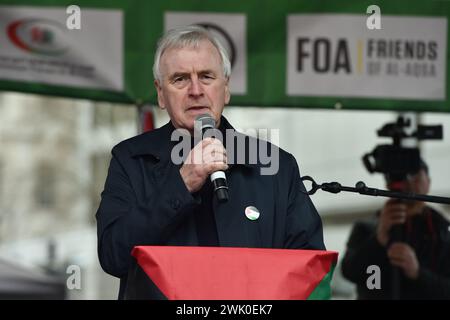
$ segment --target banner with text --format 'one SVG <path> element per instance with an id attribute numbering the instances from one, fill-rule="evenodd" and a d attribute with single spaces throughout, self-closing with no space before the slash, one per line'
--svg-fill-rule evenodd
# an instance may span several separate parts
<path id="1" fill-rule="evenodd" d="M 375 33 L 367 29 L 353 26 L 365 24 L 365 17 L 356 15 L 309 15 L 301 14 L 288 16 L 287 34 L 288 38 L 287 91 L 288 96 L 342 96 L 376 98 L 439 100 L 446 100 L 447 18 L 383 16 L 383 28 Z"/>
<path id="2" fill-rule="evenodd" d="M 65 10 L 54 8 L 0 6 L 0 67 L 0 79 L 31 82 L 82 88 L 101 89 L 116 91 L 122 91 L 124 86 L 123 75 L 123 33 L 122 12 L 118 10 L 99 10 L 87 9 L 83 10 L 83 32 L 67 29 L 66 24 L 67 16 Z"/>
<path id="3" fill-rule="evenodd" d="M 156 43 L 164 31 L 184 25 L 194 24 L 201 25 L 217 36 L 231 57 L 232 73 L 230 81 L 231 105 L 281 107 L 362 109 L 382 110 L 450 112 L 448 73 L 448 19 L 450 15 L 450 2 L 442 0 L 425 3 L 419 0 L 381 0 L 376 3 L 380 12 L 370 10 L 371 1 L 350 0 L 319 2 L 312 0 L 303 1 L 275 0 L 224 1 L 178 0 L 153 2 L 138 0 L 120 1 L 78 0 L 76 4 L 79 9 L 79 28 L 71 29 L 68 24 L 74 13 L 68 10 L 69 2 L 60 0 L 0 0 L 0 90 L 6 90 L 138 104 L 148 103 L 157 104 L 157 97 L 153 82 L 152 67 Z M 378 26 L 372 27 L 375 19 Z"/>

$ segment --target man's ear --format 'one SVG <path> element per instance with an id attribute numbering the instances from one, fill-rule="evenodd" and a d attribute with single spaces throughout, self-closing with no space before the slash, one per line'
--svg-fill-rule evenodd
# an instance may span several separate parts
<path id="1" fill-rule="evenodd" d="M 229 103 L 231 96 L 229 89 L 229 78 L 226 79 L 225 88 L 225 105 L 227 105 Z"/>
<path id="2" fill-rule="evenodd" d="M 159 107 L 162 109 L 163 109 L 167 108 L 165 106 L 164 94 L 163 96 L 162 88 L 158 80 L 155 80 L 154 83 L 156 90 L 157 90 L 158 100 Z"/>

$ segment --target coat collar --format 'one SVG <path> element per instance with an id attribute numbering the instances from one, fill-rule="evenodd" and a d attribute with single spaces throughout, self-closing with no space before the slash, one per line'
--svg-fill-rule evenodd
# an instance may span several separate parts
<path id="1" fill-rule="evenodd" d="M 170 120 L 167 124 L 157 129 L 139 135 L 134 138 L 134 143 L 129 144 L 130 153 L 132 157 L 149 155 L 152 156 L 158 160 L 168 160 L 170 157 L 170 153 L 175 142 L 171 141 L 171 136 L 175 128 Z M 230 129 L 235 130 L 223 115 L 221 118 L 221 129 Z M 261 166 L 258 164 L 244 163 L 237 164 L 240 165 L 251 168 Z M 237 135 L 244 135 L 241 133 L 237 132 Z"/>
<path id="2" fill-rule="evenodd" d="M 135 137 L 135 141 L 129 145 L 130 151 L 132 157 L 139 156 L 151 155 L 158 159 L 164 158 L 165 155 L 169 149 L 171 143 L 170 138 L 174 128 L 170 120 L 166 125 L 151 131 L 142 134 Z"/>

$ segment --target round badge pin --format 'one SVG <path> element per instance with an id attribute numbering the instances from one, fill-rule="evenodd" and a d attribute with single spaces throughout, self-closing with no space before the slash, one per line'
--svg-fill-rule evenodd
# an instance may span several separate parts
<path id="1" fill-rule="evenodd" d="M 248 219 L 253 221 L 258 219 L 260 215 L 260 213 L 258 209 L 256 207 L 252 206 L 247 206 L 245 210 L 245 214 Z"/>

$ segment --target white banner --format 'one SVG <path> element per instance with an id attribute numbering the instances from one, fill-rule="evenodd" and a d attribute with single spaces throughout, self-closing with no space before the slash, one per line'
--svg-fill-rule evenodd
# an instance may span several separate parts
<path id="1" fill-rule="evenodd" d="M 165 12 L 165 31 L 175 28 L 195 24 L 199 24 L 203 26 L 216 36 L 224 47 L 229 53 L 232 64 L 232 72 L 230 80 L 230 92 L 233 94 L 247 94 L 247 69 L 246 28 L 246 16 L 243 14 L 237 14 L 194 12 L 185 13 L 181 12 Z"/>
<path id="2" fill-rule="evenodd" d="M 66 11 L 66 7 L 49 7 L 43 8 L 16 6 L 0 6 L 0 79 L 41 83 L 92 89 L 105 89 L 115 91 L 122 91 L 124 87 L 123 72 L 123 23 L 122 10 L 108 10 L 82 9 L 80 17 L 80 29 L 70 30 L 66 23 L 70 16 Z"/>
<path id="3" fill-rule="evenodd" d="M 366 25 L 367 16 L 361 15 L 333 14 L 294 14 L 288 16 L 287 31 L 287 48 L 288 52 L 287 75 L 287 96 L 337 96 L 426 100 L 446 100 L 447 46 L 447 18 L 431 17 L 381 16 L 381 30 L 369 30 Z"/>

